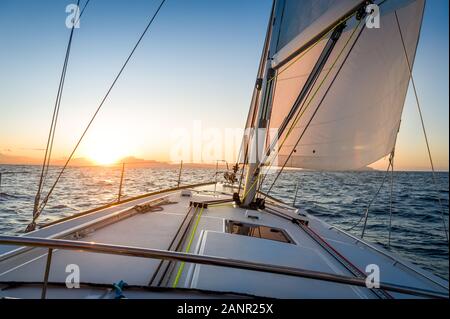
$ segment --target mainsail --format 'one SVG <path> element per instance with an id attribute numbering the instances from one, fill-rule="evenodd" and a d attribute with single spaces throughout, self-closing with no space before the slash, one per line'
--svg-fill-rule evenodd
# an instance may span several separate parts
<path id="1" fill-rule="evenodd" d="M 344 170 L 357 169 L 370 164 L 391 153 L 395 145 L 403 108 L 409 84 L 410 74 L 401 35 L 403 39 L 410 62 L 414 61 L 423 15 L 425 0 L 379 0 L 380 18 L 379 28 L 368 28 L 364 19 L 357 19 L 358 7 L 365 10 L 366 1 L 354 0 L 283 0 L 276 3 L 283 8 L 277 34 L 272 35 L 271 51 L 267 57 L 274 71 L 270 96 L 267 119 L 269 131 L 280 130 L 275 136 L 267 136 L 265 164 L 273 164 L 273 156 L 277 154 L 277 162 L 273 165 L 321 170 Z M 319 59 L 326 49 L 337 22 L 346 20 L 345 27 L 312 82 L 306 87 Z M 305 95 L 299 100 L 302 90 Z"/>

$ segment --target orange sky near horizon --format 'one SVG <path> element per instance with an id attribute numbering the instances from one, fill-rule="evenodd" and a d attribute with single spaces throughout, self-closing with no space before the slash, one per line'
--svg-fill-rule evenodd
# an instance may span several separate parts
<path id="1" fill-rule="evenodd" d="M 91 163 L 95 165 L 104 165 L 116 163 L 126 157 L 131 157 L 135 160 L 152 160 L 161 162 L 178 163 L 181 158 L 172 158 L 171 153 L 171 146 L 184 145 L 183 141 L 175 141 L 168 135 L 151 141 L 146 145 L 145 140 L 137 141 L 128 140 L 127 136 L 116 133 L 110 131 L 106 131 L 96 134 L 92 134 L 81 147 L 74 157 L 75 164 L 85 163 Z M 414 145 L 408 145 L 409 139 L 402 136 L 401 130 L 395 158 L 395 170 L 408 171 L 429 171 L 431 168 L 424 138 L 417 127 L 418 133 Z M 228 152 L 223 151 L 201 161 L 195 158 L 192 153 L 196 148 L 205 153 L 210 145 L 210 140 L 201 146 L 190 145 L 195 133 L 189 132 L 189 128 L 184 128 L 190 137 L 186 143 L 190 152 L 188 157 L 182 158 L 185 163 L 197 162 L 212 163 L 219 157 L 233 163 L 237 157 L 240 143 L 240 130 L 236 129 L 234 136 L 228 138 L 232 141 L 231 145 L 227 145 Z M 44 153 L 44 149 L 30 149 L 20 148 L 0 149 L 0 164 L 41 164 Z M 436 170 L 443 171 L 448 171 L 448 148 L 436 148 L 431 140 L 431 149 Z M 57 150 L 52 158 L 54 164 L 60 165 L 65 161 L 72 145 L 68 144 L 63 150 Z M 378 170 L 386 170 L 388 163 L 388 156 L 368 166 Z M 225 132 L 214 145 L 219 144 L 227 144 Z M 205 128 L 204 131 L 213 130 L 212 128 Z M 111 137 L 106 136 L 110 132 Z M 96 128 L 95 132 L 100 132 Z"/>

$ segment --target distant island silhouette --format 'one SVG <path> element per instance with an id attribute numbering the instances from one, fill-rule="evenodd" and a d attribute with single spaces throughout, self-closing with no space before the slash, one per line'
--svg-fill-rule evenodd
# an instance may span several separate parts
<path id="1" fill-rule="evenodd" d="M 96 166 L 103 167 L 122 165 L 123 162 L 129 167 L 161 168 L 170 168 L 179 167 L 180 163 L 174 163 L 162 161 L 143 159 L 132 156 L 127 156 L 111 164 L 101 165 L 90 159 L 83 157 L 74 158 L 70 161 L 69 166 L 76 167 L 89 167 Z M 42 159 L 31 157 L 23 156 L 7 155 L 3 153 L 0 153 L 0 165 L 42 165 Z M 216 168 L 216 163 L 191 163 L 183 162 L 183 168 Z M 63 158 L 55 159 L 51 161 L 51 166 L 60 166 L 64 165 L 67 159 Z M 226 167 L 225 163 L 218 163 L 220 168 Z M 229 163 L 229 165 L 233 165 L 235 163 Z"/>

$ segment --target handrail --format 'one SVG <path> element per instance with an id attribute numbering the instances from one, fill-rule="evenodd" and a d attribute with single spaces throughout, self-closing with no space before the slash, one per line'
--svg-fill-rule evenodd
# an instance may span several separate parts
<path id="1" fill-rule="evenodd" d="M 239 269 L 258 271 L 310 279 L 357 286 L 372 289 L 367 287 L 364 279 L 350 277 L 322 272 L 290 267 L 259 263 L 213 256 L 201 255 L 171 251 L 125 246 L 76 241 L 47 239 L 28 237 L 0 236 L 0 244 L 40 247 L 51 249 L 75 250 L 89 252 L 156 259 L 161 259 L 215 266 L 220 266 Z M 379 289 L 423 297 L 440 298 L 448 298 L 448 294 L 444 293 L 386 283 L 380 283 Z"/>

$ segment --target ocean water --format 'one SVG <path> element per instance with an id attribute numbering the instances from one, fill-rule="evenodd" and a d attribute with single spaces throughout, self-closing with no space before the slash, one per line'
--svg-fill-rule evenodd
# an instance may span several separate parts
<path id="1" fill-rule="evenodd" d="M 444 278 L 449 278 L 448 246 L 445 237 L 439 200 L 440 198 L 444 211 L 446 225 L 448 225 L 449 193 L 449 172 L 436 173 L 437 185 L 433 183 L 432 174 L 427 172 L 395 172 L 392 202 L 392 224 L 391 245 L 388 247 L 388 234 L 390 198 L 390 179 L 384 186 L 370 208 L 365 237 L 369 241 L 379 244 L 396 254 Z M 293 203 L 296 185 L 299 185 L 296 206 L 311 214 L 345 230 L 358 225 L 348 232 L 358 236 L 361 234 L 362 222 L 358 224 L 368 204 L 377 192 L 385 173 L 377 171 L 349 172 L 330 172 L 286 171 L 281 176 L 270 194 L 289 203 Z M 92 167 L 74 168 L 70 167 L 66 172 L 54 192 L 39 220 L 42 224 L 116 200 L 118 192 L 121 171 L 121 167 Z M 30 220 L 41 167 L 36 166 L 0 165 L 2 176 L 0 188 L 0 235 L 16 235 L 22 233 Z M 177 185 L 178 169 L 126 168 L 122 193 L 125 198 Z M 215 177 L 215 169 L 184 169 L 181 181 L 184 185 L 194 183 L 213 181 Z M 46 186 L 50 186 L 59 168 L 51 168 Z M 266 189 L 273 177 L 268 176 L 266 185 Z"/>

